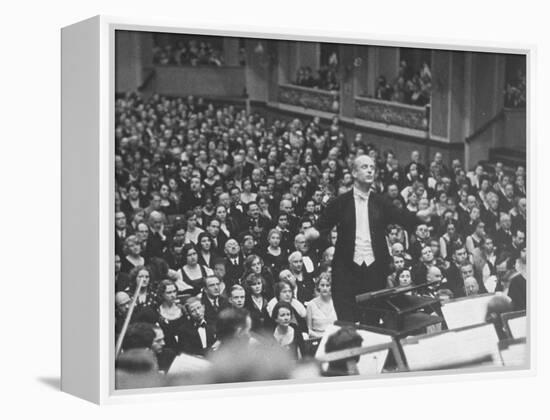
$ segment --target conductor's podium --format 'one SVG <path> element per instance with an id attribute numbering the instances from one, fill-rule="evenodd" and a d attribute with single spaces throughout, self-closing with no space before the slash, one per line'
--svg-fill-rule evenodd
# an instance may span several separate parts
<path id="1" fill-rule="evenodd" d="M 424 284 L 392 288 L 356 295 L 356 302 L 363 317 L 362 322 L 369 324 L 369 320 L 383 320 L 376 326 L 397 339 L 412 335 L 425 333 L 427 327 L 438 324 L 443 324 L 444 320 L 441 313 L 441 305 L 438 298 L 430 296 L 430 284 Z"/>

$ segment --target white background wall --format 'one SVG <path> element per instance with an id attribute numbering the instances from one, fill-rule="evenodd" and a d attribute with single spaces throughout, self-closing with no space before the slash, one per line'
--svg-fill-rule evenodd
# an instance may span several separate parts
<path id="1" fill-rule="evenodd" d="M 273 27 L 309 29 L 318 33 L 329 30 L 405 36 L 430 40 L 498 40 L 501 44 L 520 42 L 538 44 L 540 65 L 533 106 L 539 108 L 538 125 L 534 126 L 530 155 L 541 162 L 531 162 L 530 187 L 534 191 L 536 179 L 533 167 L 543 168 L 547 160 L 549 134 L 545 116 L 550 89 L 548 76 L 550 47 L 547 15 L 535 2 L 465 0 L 446 4 L 436 0 L 362 3 L 344 0 L 333 2 L 282 0 L 272 3 L 253 1 L 185 1 L 101 0 L 78 2 L 55 1 L 22 1 L 4 3 L 1 43 L 2 123 L 1 139 L 2 219 L 2 317 L 1 416 L 5 418 L 43 417 L 84 419 L 101 417 L 107 419 L 208 418 L 203 409 L 214 404 L 206 400 L 98 408 L 57 391 L 59 381 L 60 203 L 60 28 L 98 13 L 176 19 L 181 16 L 182 24 L 225 23 Z M 425 418 L 439 415 L 441 419 L 488 418 L 498 412 L 499 419 L 544 418 L 537 411 L 547 412 L 548 354 L 548 306 L 537 305 L 537 339 L 539 375 L 535 378 L 492 381 L 482 380 L 431 384 L 397 385 L 359 390 L 342 385 L 333 389 L 302 394 L 245 396 L 215 403 L 224 419 L 243 418 L 313 419 L 324 418 Z M 542 271 L 543 231 L 548 225 L 538 214 L 550 205 L 543 195 L 531 193 L 532 228 L 538 233 L 531 236 L 532 278 L 538 280 L 536 296 L 548 296 L 548 278 Z M 541 185 L 536 191 L 547 193 L 548 189 Z"/>

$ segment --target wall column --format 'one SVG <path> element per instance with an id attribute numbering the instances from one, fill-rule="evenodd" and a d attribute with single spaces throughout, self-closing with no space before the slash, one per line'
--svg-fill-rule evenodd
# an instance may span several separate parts
<path id="1" fill-rule="evenodd" d="M 223 58 L 225 65 L 230 66 L 237 66 L 239 65 L 238 61 L 239 57 L 239 38 L 235 37 L 223 37 Z"/>

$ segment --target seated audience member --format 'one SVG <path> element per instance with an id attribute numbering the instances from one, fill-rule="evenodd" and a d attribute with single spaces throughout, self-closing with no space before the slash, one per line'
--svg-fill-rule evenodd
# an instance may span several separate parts
<path id="1" fill-rule="evenodd" d="M 304 269 L 303 258 L 301 252 L 295 251 L 288 258 L 290 272 L 296 280 L 297 292 L 297 299 L 302 303 L 310 301 L 313 297 L 314 285 L 313 279 L 310 274 L 306 273 Z"/>
<path id="2" fill-rule="evenodd" d="M 478 283 L 478 289 L 479 293 L 484 294 L 482 293 L 487 293 L 483 281 L 481 277 L 476 277 L 474 268 L 473 264 L 468 261 L 460 267 L 460 271 L 462 279 L 462 281 L 463 281 L 467 280 L 465 279 L 471 277 L 475 278 Z"/>
<path id="3" fill-rule="evenodd" d="M 501 249 L 501 252 L 505 252 L 509 255 L 511 259 L 515 261 L 519 258 L 521 254 L 521 250 L 525 248 L 525 233 L 520 230 L 516 230 L 512 236 L 511 243 L 503 249 Z"/>
<path id="4" fill-rule="evenodd" d="M 160 211 L 152 211 L 149 216 L 148 220 L 149 232 L 146 243 L 145 254 L 148 258 L 157 257 L 162 257 L 166 251 L 167 243 L 167 238 L 164 232 L 164 221 L 165 217 Z"/>
<path id="5" fill-rule="evenodd" d="M 160 304 L 158 308 L 158 323 L 163 333 L 164 342 L 166 347 L 176 351 L 179 349 L 178 336 L 178 332 L 181 327 L 181 325 L 186 319 L 186 314 L 184 308 L 179 303 L 177 297 L 177 288 L 175 284 L 172 280 L 162 280 L 159 285 L 157 294 L 160 300 Z"/>
<path id="6" fill-rule="evenodd" d="M 317 274 L 319 263 L 318 258 L 315 251 L 311 250 L 309 243 L 306 239 L 304 233 L 299 233 L 295 238 L 294 244 L 295 250 L 302 254 L 303 269 L 307 275 L 313 276 Z"/>
<path id="7" fill-rule="evenodd" d="M 474 232 L 470 235 L 466 237 L 465 244 L 466 249 L 469 254 L 473 255 L 474 251 L 480 247 L 482 242 L 486 235 L 485 230 L 485 225 L 483 221 L 480 220 L 476 223 Z"/>
<path id="8" fill-rule="evenodd" d="M 180 292 L 194 296 L 199 294 L 204 284 L 204 280 L 209 276 L 213 274 L 213 271 L 209 268 L 198 263 L 198 253 L 192 244 L 186 244 L 183 248 L 182 252 L 186 259 L 186 263 L 178 270 L 179 280 L 176 284 Z"/>
<path id="9" fill-rule="evenodd" d="M 397 287 L 407 287 L 412 285 L 413 283 L 413 277 L 411 273 L 411 270 L 407 268 L 399 269 L 396 273 L 396 277 Z"/>
<path id="10" fill-rule="evenodd" d="M 272 293 L 268 291 L 273 289 L 274 280 L 273 279 L 273 275 L 269 267 L 265 266 L 262 258 L 255 254 L 251 254 L 245 258 L 244 265 L 243 275 L 239 282 L 244 287 L 245 280 L 248 275 L 253 273 L 254 274 L 261 275 L 266 285 L 264 289 L 266 294 L 268 298 L 272 298 Z"/>
<path id="11" fill-rule="evenodd" d="M 496 231 L 494 237 L 494 242 L 496 247 L 500 250 L 506 250 L 511 246 L 513 233 L 512 232 L 512 227 L 511 218 L 509 214 L 504 213 L 500 215 L 499 223 L 499 227 Z"/>
<path id="12" fill-rule="evenodd" d="M 146 310 L 151 310 L 157 306 L 157 295 L 153 290 L 151 274 L 151 271 L 148 267 L 140 266 L 134 268 L 130 273 L 131 282 L 129 287 L 126 291 L 129 296 L 135 296 L 137 294 L 135 309 L 136 316 L 138 312 Z"/>
<path id="13" fill-rule="evenodd" d="M 464 288 L 465 296 L 474 296 L 478 294 L 479 290 L 479 286 L 477 280 L 473 277 L 466 277 L 464 280 Z"/>
<path id="14" fill-rule="evenodd" d="M 325 273 L 321 273 L 316 285 L 316 289 L 318 296 L 312 299 L 308 304 L 306 311 L 306 318 L 309 336 L 311 338 L 321 338 L 327 326 L 332 325 L 337 319 L 337 317 L 332 300 L 331 289 L 331 279 L 329 275 Z"/>
<path id="15" fill-rule="evenodd" d="M 198 250 L 198 262 L 201 266 L 205 266 L 213 270 L 214 265 L 214 261 L 219 257 L 216 251 L 213 250 L 212 245 L 212 240 L 209 234 L 203 231 L 198 237 L 197 252 Z"/>
<path id="16" fill-rule="evenodd" d="M 198 243 L 198 236 L 205 231 L 202 228 L 198 227 L 197 215 L 192 210 L 188 210 L 185 215 L 186 219 L 186 224 L 185 243 L 195 245 Z"/>
<path id="17" fill-rule="evenodd" d="M 131 299 L 127 293 L 122 291 L 116 293 L 115 298 L 115 334 L 117 337 L 121 330 L 125 320 L 131 303 Z"/>
<path id="18" fill-rule="evenodd" d="M 496 269 L 495 265 L 496 261 L 496 256 L 495 249 L 492 238 L 487 236 L 482 240 L 479 248 L 475 249 L 472 255 L 472 259 L 474 268 L 474 274 L 476 278 L 480 278 L 482 280 L 487 292 L 492 293 L 495 291 L 496 283 Z"/>
<path id="19" fill-rule="evenodd" d="M 129 274 L 121 271 L 121 258 L 119 254 L 115 254 L 115 288 L 116 292 L 125 290 L 129 286 L 130 280 Z"/>
<path id="20" fill-rule="evenodd" d="M 204 280 L 204 286 L 202 292 L 201 301 L 204 307 L 205 314 L 205 318 L 211 325 L 215 325 L 219 312 L 223 309 L 230 306 L 228 300 L 221 295 L 221 283 L 218 277 L 214 275 L 209 275 Z"/>
<path id="21" fill-rule="evenodd" d="M 343 327 L 328 337 L 325 346 L 325 352 L 328 354 L 342 350 L 362 347 L 363 339 L 353 327 Z M 323 374 L 323 376 L 339 376 L 358 375 L 359 373 L 357 365 L 360 359 L 360 355 L 329 362 L 327 370 Z"/>
<path id="22" fill-rule="evenodd" d="M 416 284 L 421 284 L 425 281 L 428 269 L 432 266 L 435 265 L 435 261 L 432 249 L 430 246 L 426 245 L 421 249 L 421 253 L 418 264 L 413 267 L 412 274 Z"/>
<path id="23" fill-rule="evenodd" d="M 285 250 L 281 246 L 281 232 L 276 228 L 270 230 L 267 237 L 268 245 L 264 255 L 264 259 L 266 266 L 270 269 L 274 276 L 278 276 L 279 272 L 283 269 L 287 262 L 287 255 Z"/>
<path id="24" fill-rule="evenodd" d="M 460 269 L 461 266 L 467 263 L 468 259 L 468 255 L 465 248 L 462 246 L 456 248 L 453 253 L 453 260 L 451 263 L 449 268 L 446 273 L 447 283 L 445 287 L 451 290 L 455 298 L 461 297 L 465 296 L 463 278 Z"/>
<path id="25" fill-rule="evenodd" d="M 236 284 L 231 287 L 228 294 L 228 300 L 230 304 L 233 308 L 237 308 L 241 309 L 244 308 L 245 300 L 245 290 L 243 286 Z"/>
<path id="26" fill-rule="evenodd" d="M 285 302 L 290 304 L 292 309 L 292 322 L 299 326 L 301 331 L 307 331 L 307 326 L 305 319 L 307 314 L 305 306 L 297 299 L 295 297 L 295 287 L 292 282 L 288 278 L 290 277 L 284 277 L 283 271 L 281 274 L 282 278 L 274 287 L 274 291 L 275 297 L 268 302 L 267 311 L 273 320 L 273 314 L 272 314 L 274 306 L 279 302 Z M 292 276 L 290 272 L 287 273 Z"/>
<path id="27" fill-rule="evenodd" d="M 191 297 L 186 300 L 185 307 L 189 317 L 187 322 L 180 328 L 179 335 L 180 351 L 192 355 L 204 356 L 216 340 L 215 329 L 215 325 L 209 324 L 205 318 L 205 311 L 204 306 L 200 300 L 196 297 Z"/>
<path id="28" fill-rule="evenodd" d="M 392 272 L 388 275 L 387 282 L 387 288 L 393 288 L 398 286 L 398 281 L 396 275 L 397 271 L 398 271 L 406 267 L 405 262 L 405 261 L 402 256 L 396 255 L 395 254 L 392 258 L 393 261 L 391 266 Z"/>
<path id="29" fill-rule="evenodd" d="M 136 235 L 131 235 L 125 238 L 123 250 L 125 255 L 121 262 L 121 272 L 130 273 L 131 270 L 136 267 L 143 266 L 146 264 L 146 260 L 142 255 L 142 249 L 141 244 Z"/>
<path id="30" fill-rule="evenodd" d="M 292 322 L 292 317 L 293 309 L 288 302 L 280 301 L 273 307 L 272 318 L 276 325 L 273 333 L 273 337 L 276 344 L 288 351 L 292 358 L 296 360 L 300 359 L 304 351 L 304 346 L 302 334 L 297 325 Z"/>
<path id="31" fill-rule="evenodd" d="M 245 280 L 245 288 L 247 292 L 244 306 L 250 313 L 252 321 L 252 331 L 261 334 L 273 327 L 272 326 L 270 315 L 267 310 L 268 301 L 264 292 L 265 283 L 261 275 L 250 273 Z"/>
<path id="32" fill-rule="evenodd" d="M 235 284 L 239 284 L 240 281 L 244 272 L 244 259 L 241 252 L 238 242 L 232 238 L 227 241 L 225 245 L 226 265 L 226 274 L 225 279 L 226 287 L 229 287 Z"/>

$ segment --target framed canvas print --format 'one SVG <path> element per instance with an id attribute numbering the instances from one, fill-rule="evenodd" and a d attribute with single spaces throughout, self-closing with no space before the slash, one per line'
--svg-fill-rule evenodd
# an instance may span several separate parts
<path id="1" fill-rule="evenodd" d="M 62 29 L 62 389 L 97 403 L 168 394 L 186 397 L 198 392 L 220 395 L 239 390 L 283 386 L 307 389 L 308 384 L 330 384 L 360 380 L 363 385 L 433 375 L 533 373 L 531 325 L 532 306 L 527 247 L 527 169 L 530 49 L 472 45 L 436 45 L 416 41 L 301 33 L 241 32 L 234 28 L 183 28 L 174 25 L 96 17 Z"/>

